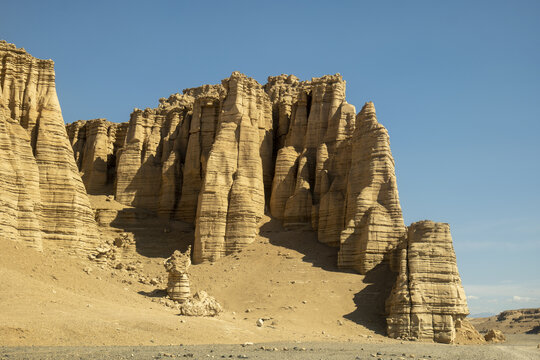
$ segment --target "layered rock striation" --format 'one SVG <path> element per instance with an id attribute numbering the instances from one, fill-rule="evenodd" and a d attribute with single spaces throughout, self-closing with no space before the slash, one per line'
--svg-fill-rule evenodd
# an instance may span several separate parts
<path id="1" fill-rule="evenodd" d="M 387 321 L 388 335 L 395 338 L 431 340 L 444 343 L 453 343 L 456 335 L 456 323 L 463 320 L 469 313 L 465 294 L 458 271 L 449 225 L 445 223 L 438 223 L 430 221 L 421 221 L 412 224 L 408 229 L 407 237 L 396 250 L 398 277 L 386 304 L 388 316 Z"/>
<path id="2" fill-rule="evenodd" d="M 118 150 L 124 143 L 127 127 L 126 123 L 119 124 L 110 122 L 105 119 L 94 119 L 92 120 L 80 120 L 66 126 L 67 133 L 74 152 L 75 160 L 85 187 L 89 194 L 100 194 L 114 183 L 116 172 L 116 154 Z"/>
<path id="3" fill-rule="evenodd" d="M 388 132 L 378 121 L 373 103 L 367 102 L 359 112 L 345 100 L 346 83 L 339 74 L 302 81 L 291 75 L 270 76 L 264 86 L 242 74 L 235 72 L 220 84 L 188 89 L 162 100 L 156 109 L 133 110 L 129 123 L 114 125 L 102 119 L 68 125 L 68 131 L 83 179 L 89 192 L 100 192 L 114 182 L 113 194 L 120 203 L 149 210 L 165 218 L 185 221 L 194 225 L 193 262 L 213 261 L 243 248 L 254 240 L 258 233 L 258 222 L 266 212 L 290 228 L 312 229 L 317 232 L 319 241 L 338 249 L 338 265 L 366 274 L 378 267 L 391 265 L 398 276 L 387 304 L 389 336 L 403 338 L 430 339 L 441 342 L 454 342 L 456 329 L 468 311 L 458 272 L 448 225 L 429 222 L 414 223 L 407 229 L 403 220 Z"/>
<path id="4" fill-rule="evenodd" d="M 50 60 L 42 60 L 32 57 L 26 51 L 4 41 L 0 42 L 0 235 L 18 241 L 23 241 L 38 249 L 48 246 L 65 248 L 73 252 L 88 251 L 98 242 L 94 216 L 85 189 L 78 172 L 71 145 L 68 139 L 55 87 L 54 61 Z"/>
<path id="5" fill-rule="evenodd" d="M 164 266 L 168 274 L 167 293 L 172 300 L 182 303 L 191 297 L 190 289 L 190 285 L 189 281 L 188 270 L 191 264 L 191 248 L 190 246 L 184 254 L 177 250 L 165 261 Z"/>
<path id="6" fill-rule="evenodd" d="M 345 80 L 338 74 L 300 83 L 296 78 L 283 76 L 270 77 L 266 88 L 274 102 L 274 113 L 277 118 L 277 141 L 284 144 L 278 151 L 270 201 L 270 210 L 273 217 L 283 220 L 285 226 L 295 226 L 309 224 L 318 232 L 319 241 L 339 248 L 338 266 L 353 268 L 364 274 L 386 260 L 391 249 L 395 247 L 405 232 L 395 177 L 394 165 L 387 130 L 377 121 L 374 105 L 367 102 L 357 116 L 354 107 L 345 101 Z"/>

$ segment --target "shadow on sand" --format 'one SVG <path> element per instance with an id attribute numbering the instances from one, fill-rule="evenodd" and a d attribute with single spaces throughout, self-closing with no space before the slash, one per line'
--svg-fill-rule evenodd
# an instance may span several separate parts
<path id="1" fill-rule="evenodd" d="M 137 208 L 128 208 L 118 211 L 118 215 L 111 225 L 116 228 L 128 232 L 133 233 L 136 246 L 136 252 L 142 256 L 154 258 L 157 257 L 166 258 L 170 256 L 175 250 L 186 251 L 189 245 L 192 245 L 194 240 L 194 230 L 192 225 L 181 221 L 169 220 L 157 217 L 154 212 Z"/>
<path id="2" fill-rule="evenodd" d="M 386 336 L 385 302 L 389 295 L 396 278 L 396 274 L 392 272 L 387 264 L 380 264 L 363 276 L 358 273 L 358 281 L 365 283 L 366 287 L 354 295 L 356 310 L 342 317 L 363 326 L 377 334 Z M 317 233 L 308 226 L 292 230 L 284 229 L 278 220 L 273 219 L 260 227 L 260 235 L 269 239 L 270 244 L 291 249 L 304 255 L 302 260 L 327 271 L 357 274 L 354 269 L 342 269 L 337 266 L 337 258 L 338 248 L 330 247 L 317 241 Z"/>

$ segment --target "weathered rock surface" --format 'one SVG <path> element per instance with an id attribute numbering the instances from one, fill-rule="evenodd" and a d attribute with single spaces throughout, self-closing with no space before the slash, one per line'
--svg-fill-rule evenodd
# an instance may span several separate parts
<path id="1" fill-rule="evenodd" d="M 117 153 L 117 172 L 115 182 L 115 196 L 117 201 L 123 204 L 155 211 L 166 216 L 171 216 L 175 209 L 181 191 L 182 165 L 186 150 L 189 125 L 189 114 L 194 99 L 188 95 L 173 94 L 167 99 L 161 98 L 159 108 L 141 110 L 136 108 L 131 115 L 123 145 Z"/>
<path id="2" fill-rule="evenodd" d="M 485 333 L 491 329 L 501 330 L 506 334 L 540 334 L 540 308 L 527 308 L 525 309 L 507 310 L 493 316 L 485 318 L 474 318 L 470 320 L 479 331 Z"/>
<path id="3" fill-rule="evenodd" d="M 168 275 L 167 293 L 172 300 L 182 303 L 189 299 L 191 294 L 188 273 L 188 269 L 191 264 L 191 248 L 190 246 L 184 254 L 177 250 L 165 261 L 164 265 Z"/>
<path id="4" fill-rule="evenodd" d="M 430 221 L 422 221 L 411 224 L 407 236 L 396 250 L 397 263 L 399 267 L 397 280 L 387 301 L 387 332 L 390 337 L 407 339 L 434 340 L 438 342 L 451 343 L 455 341 L 455 323 L 465 318 L 469 313 L 464 292 L 458 270 L 449 227 L 447 223 L 437 223 Z"/>
<path id="5" fill-rule="evenodd" d="M 400 238 L 404 237 L 406 229 L 404 225 L 397 188 L 393 158 L 391 154 L 388 134 L 386 129 L 377 121 L 373 104 L 367 103 L 356 118 L 356 129 L 352 139 L 351 164 L 347 180 L 347 193 L 345 221 L 345 229 L 341 232 L 340 239 L 341 246 L 338 257 L 338 265 L 345 267 L 353 267 L 361 273 L 365 273 L 384 261 L 391 249 L 395 248 Z"/>
<path id="6" fill-rule="evenodd" d="M 345 99 L 346 83 L 339 74 L 302 81 L 291 75 L 270 76 L 264 86 L 236 71 L 219 85 L 206 85 L 161 99 L 158 108 L 133 111 L 129 124 L 120 125 L 122 142 L 101 119 L 97 130 L 81 132 L 87 125 L 71 125 L 70 136 L 85 184 L 93 192 L 110 183 L 111 158 L 117 157 L 114 192 L 116 200 L 123 204 L 152 211 L 165 218 L 185 221 L 195 225 L 193 262 L 212 261 L 241 249 L 254 240 L 258 232 L 258 221 L 267 211 L 287 227 L 316 230 L 320 242 L 338 248 L 338 265 L 366 274 L 375 268 L 392 263 L 399 277 L 388 302 L 388 332 L 390 336 L 452 342 L 456 335 L 456 327 L 468 312 L 457 269 L 448 225 L 429 222 L 414 223 L 407 232 L 403 220 L 388 132 L 377 120 L 373 103 L 367 102 L 359 113 Z M 103 212 L 98 217 L 101 224 L 109 222 L 113 215 Z M 476 337 L 464 326 L 465 338 Z M 107 162 L 107 168 L 98 165 Z"/>
<path id="7" fill-rule="evenodd" d="M 211 317 L 216 316 L 223 311 L 221 306 L 214 298 L 210 296 L 204 291 L 198 291 L 194 296 L 188 299 L 180 305 L 179 309 L 181 315 L 192 316 L 206 316 Z"/>
<path id="8" fill-rule="evenodd" d="M 0 41 L 0 211 L 0 235 L 18 241 L 24 241 L 39 249 L 48 246 L 65 248 L 72 252 L 89 251 L 98 241 L 94 216 L 82 181 L 77 170 L 71 145 L 68 139 L 55 87 L 54 61 L 50 60 L 40 60 L 4 41 Z"/>
<path id="9" fill-rule="evenodd" d="M 485 340 L 489 342 L 505 342 L 506 340 L 506 338 L 502 331 L 494 329 L 490 329 L 484 336 Z"/>
<path id="10" fill-rule="evenodd" d="M 194 250 L 194 261 L 216 260 L 222 256 L 233 252 L 254 241 L 258 231 L 257 224 L 264 214 L 265 199 L 264 194 L 263 163 L 270 161 L 271 151 L 266 145 L 265 141 L 272 127 L 270 102 L 262 87 L 254 80 L 236 72 L 222 82 L 227 94 L 223 101 L 214 143 L 210 152 L 199 198 L 196 223 Z"/>
<path id="11" fill-rule="evenodd" d="M 194 261 L 215 260 L 224 255 L 235 251 L 252 242 L 257 234 L 257 223 L 264 214 L 265 188 L 270 188 L 273 170 L 272 155 L 272 124 L 271 103 L 262 86 L 255 81 L 239 73 L 233 73 L 230 78 L 223 80 L 222 85 L 206 85 L 198 88 L 186 89 L 182 95 L 175 94 L 166 99 L 160 99 L 159 108 L 133 111 L 129 124 L 118 127 L 127 127 L 125 139 L 116 152 L 117 162 L 114 193 L 117 201 L 123 204 L 155 211 L 161 216 L 190 222 L 195 225 Z M 93 144 L 82 153 L 82 159 L 91 158 L 89 168 L 95 169 L 100 163 L 93 154 L 87 154 L 91 149 L 103 147 L 95 144 L 99 141 L 94 139 Z M 77 122 L 67 127 L 82 128 Z M 102 181 L 95 187 L 97 192 L 100 188 Z M 72 138 L 76 137 L 74 128 Z"/>
<path id="12" fill-rule="evenodd" d="M 76 162 L 86 189 L 89 194 L 97 194 L 107 191 L 107 187 L 113 185 L 116 172 L 116 154 L 118 150 L 124 143 L 127 127 L 126 123 L 119 124 L 109 122 L 105 119 L 95 119 L 86 121 L 80 120 L 66 126 L 67 133 L 73 149 Z"/>

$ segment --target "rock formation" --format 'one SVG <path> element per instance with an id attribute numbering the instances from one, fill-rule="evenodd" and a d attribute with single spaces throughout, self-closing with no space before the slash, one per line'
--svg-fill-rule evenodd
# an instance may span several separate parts
<path id="1" fill-rule="evenodd" d="M 127 128 L 127 123 L 120 124 L 108 122 L 104 118 L 84 121 L 80 120 L 66 126 L 69 139 L 73 149 L 76 162 L 86 189 L 89 194 L 96 194 L 101 192 L 106 189 L 108 185 L 112 186 L 116 173 L 116 154 L 119 148 L 123 145 Z"/>
<path id="2" fill-rule="evenodd" d="M 184 254 L 177 250 L 164 263 L 165 268 L 168 273 L 167 293 L 172 300 L 182 303 L 191 297 L 188 273 L 188 269 L 191 264 L 191 248 L 190 246 Z"/>
<path id="3" fill-rule="evenodd" d="M 387 130 L 378 122 L 373 103 L 367 102 L 359 112 L 345 100 L 346 83 L 339 74 L 302 81 L 291 75 L 270 76 L 264 86 L 242 74 L 235 72 L 220 84 L 188 89 L 162 100 L 156 109 L 134 110 L 128 124 L 114 125 L 102 120 L 70 124 L 68 128 L 76 159 L 88 190 L 95 193 L 114 181 L 114 197 L 122 204 L 149 210 L 164 218 L 185 221 L 194 225 L 193 262 L 212 261 L 243 248 L 254 240 L 258 232 L 258 222 L 267 211 L 289 228 L 311 228 L 317 232 L 319 241 L 338 249 L 338 265 L 365 274 L 378 267 L 390 264 L 399 275 L 388 302 L 388 332 L 391 337 L 429 339 L 444 342 L 453 342 L 457 325 L 468 312 L 457 269 L 448 225 L 429 222 L 414 223 L 408 230 L 404 224 L 398 193 L 394 164 Z M 98 213 L 100 223 L 110 223 L 112 214 Z M 112 162 L 116 155 L 116 173 Z"/>
<path id="4" fill-rule="evenodd" d="M 192 316 L 207 316 L 211 317 L 216 316 L 223 311 L 222 307 L 214 298 L 210 296 L 204 291 L 198 291 L 194 296 L 188 299 L 180 305 L 179 309 L 181 315 Z"/>
<path id="5" fill-rule="evenodd" d="M 494 329 L 490 329 L 484 336 L 484 337 L 486 341 L 496 343 L 501 342 L 505 342 L 506 338 L 502 331 Z"/>
<path id="6" fill-rule="evenodd" d="M 397 189 L 393 160 L 390 149 L 388 132 L 376 119 L 374 104 L 368 102 L 355 118 L 355 107 L 345 102 L 345 80 L 338 74 L 300 82 L 294 77 L 284 76 L 270 77 L 266 88 L 274 103 L 274 114 L 277 119 L 278 144 L 284 144 L 278 151 L 270 201 L 271 215 L 283 221 L 286 227 L 310 223 L 318 233 L 319 241 L 340 248 L 338 266 L 353 268 L 364 274 L 386 260 L 391 249 L 395 247 L 405 231 Z"/>
<path id="7" fill-rule="evenodd" d="M 83 184 L 76 167 L 72 148 L 67 136 L 55 87 L 54 61 L 50 60 L 42 60 L 32 57 L 26 51 L 4 41 L 0 41 L 0 162 L 0 232 L 1 236 L 28 243 L 38 249 L 48 246 L 65 248 L 72 252 L 87 251 L 98 242 L 94 216 Z"/>
<path id="8" fill-rule="evenodd" d="M 464 292 L 458 271 L 449 225 L 445 223 L 437 223 L 430 221 L 420 221 L 413 224 L 409 227 L 407 237 L 398 247 L 396 251 L 398 271 L 398 277 L 387 302 L 387 329 L 389 337 L 408 339 L 427 339 L 445 343 L 452 343 L 455 338 L 455 323 L 466 317 L 469 313 Z"/>
<path id="9" fill-rule="evenodd" d="M 205 260 L 214 261 L 222 256 L 233 252 L 254 241 L 258 231 L 257 224 L 264 214 L 265 199 L 264 194 L 263 164 L 270 162 L 271 150 L 265 141 L 272 127 L 270 102 L 262 87 L 254 80 L 236 72 L 222 82 L 227 94 L 222 103 L 214 144 L 209 154 L 198 202 L 194 249 L 194 261 L 199 262 Z"/>

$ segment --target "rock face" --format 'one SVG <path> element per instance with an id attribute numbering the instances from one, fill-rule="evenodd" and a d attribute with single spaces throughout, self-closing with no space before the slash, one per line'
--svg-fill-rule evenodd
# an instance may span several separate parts
<path id="1" fill-rule="evenodd" d="M 265 188 L 270 189 L 273 171 L 272 154 L 272 113 L 270 100 L 263 87 L 254 80 L 236 72 L 219 84 L 184 90 L 184 94 L 174 94 L 167 99 L 161 98 L 159 108 L 141 110 L 135 109 L 128 124 L 112 125 L 101 119 L 83 123 L 77 122 L 67 126 L 85 184 L 90 192 L 103 192 L 110 179 L 108 175 L 113 166 L 111 159 L 117 158 L 114 192 L 116 200 L 123 204 L 155 211 L 162 217 L 186 221 L 195 224 L 194 261 L 214 260 L 239 249 L 253 241 L 258 232 L 257 223 L 264 214 L 265 200 Z"/>
<path id="2" fill-rule="evenodd" d="M 184 254 L 177 250 L 173 253 L 171 257 L 166 260 L 164 264 L 165 268 L 168 273 L 168 278 L 167 293 L 172 300 L 182 303 L 189 299 L 191 294 L 190 291 L 190 287 L 188 275 L 188 269 L 191 264 L 191 246 Z"/>
<path id="3" fill-rule="evenodd" d="M 55 87 L 54 61 L 50 60 L 40 60 L 4 41 L 0 41 L 0 150 L 0 234 L 17 241 L 24 241 L 36 248 L 40 249 L 46 246 L 65 248 L 72 252 L 89 251 L 98 241 L 94 216 L 83 184 L 77 170 L 71 145 L 67 136 Z"/>
<path id="4" fill-rule="evenodd" d="M 338 74 L 300 83 L 295 77 L 283 75 L 269 78 L 266 88 L 274 103 L 274 112 L 278 145 L 282 145 L 277 154 L 270 204 L 271 215 L 284 221 L 285 226 L 294 226 L 309 223 L 318 233 L 319 241 L 339 248 L 338 266 L 353 268 L 364 274 L 386 260 L 390 251 L 405 233 L 388 134 L 385 128 L 377 121 L 374 105 L 368 102 L 356 117 L 354 107 L 345 101 L 345 80 Z"/>
<path id="5" fill-rule="evenodd" d="M 469 313 L 464 290 L 461 284 L 451 237 L 449 225 L 445 223 L 437 223 L 430 221 L 421 221 L 412 224 L 408 230 L 407 238 L 401 243 L 396 251 L 398 271 L 398 276 L 390 296 L 387 301 L 387 329 L 389 337 L 409 339 L 427 339 L 445 343 L 452 343 L 455 338 L 455 323 L 462 320 Z"/>
<path id="6" fill-rule="evenodd" d="M 188 89 L 162 100 L 156 109 L 134 110 L 128 124 L 113 125 L 103 120 L 93 120 L 84 124 L 74 123 L 67 127 L 83 179 L 89 191 L 98 192 L 114 181 L 114 196 L 119 203 L 149 210 L 165 218 L 185 221 L 194 225 L 193 262 L 212 261 L 243 248 L 254 240 L 258 232 L 258 222 L 266 211 L 289 228 L 312 229 L 317 232 L 319 241 L 338 249 L 338 265 L 365 274 L 378 267 L 391 265 L 399 275 L 388 303 L 388 334 L 393 337 L 431 339 L 442 342 L 453 342 L 457 325 L 468 312 L 457 269 L 448 225 L 429 222 L 415 223 L 407 230 L 403 220 L 388 132 L 378 121 L 373 103 L 367 102 L 359 112 L 345 100 L 346 83 L 339 74 L 302 81 L 291 75 L 270 76 L 264 86 L 242 74 L 235 72 L 220 84 Z M 104 213 L 99 222 L 107 223 L 110 216 Z M 116 171 L 112 165 L 116 155 Z"/>
<path id="7" fill-rule="evenodd" d="M 209 155 L 198 203 L 194 249 L 194 261 L 199 262 L 205 260 L 214 261 L 222 256 L 233 252 L 254 241 L 258 231 L 257 224 L 264 214 L 265 199 L 264 194 L 263 163 L 270 163 L 271 149 L 266 146 L 265 139 L 272 127 L 270 102 L 268 96 L 257 82 L 239 73 L 233 73 L 230 78 L 222 81 L 227 94 L 223 101 L 214 143 Z"/>
<path id="8" fill-rule="evenodd" d="M 116 154 L 119 148 L 123 145 L 127 128 L 127 124 L 118 124 L 109 122 L 104 119 L 95 119 L 86 121 L 80 120 L 66 126 L 67 133 L 73 149 L 76 162 L 86 189 L 89 194 L 99 194 L 113 184 L 116 173 Z"/>

